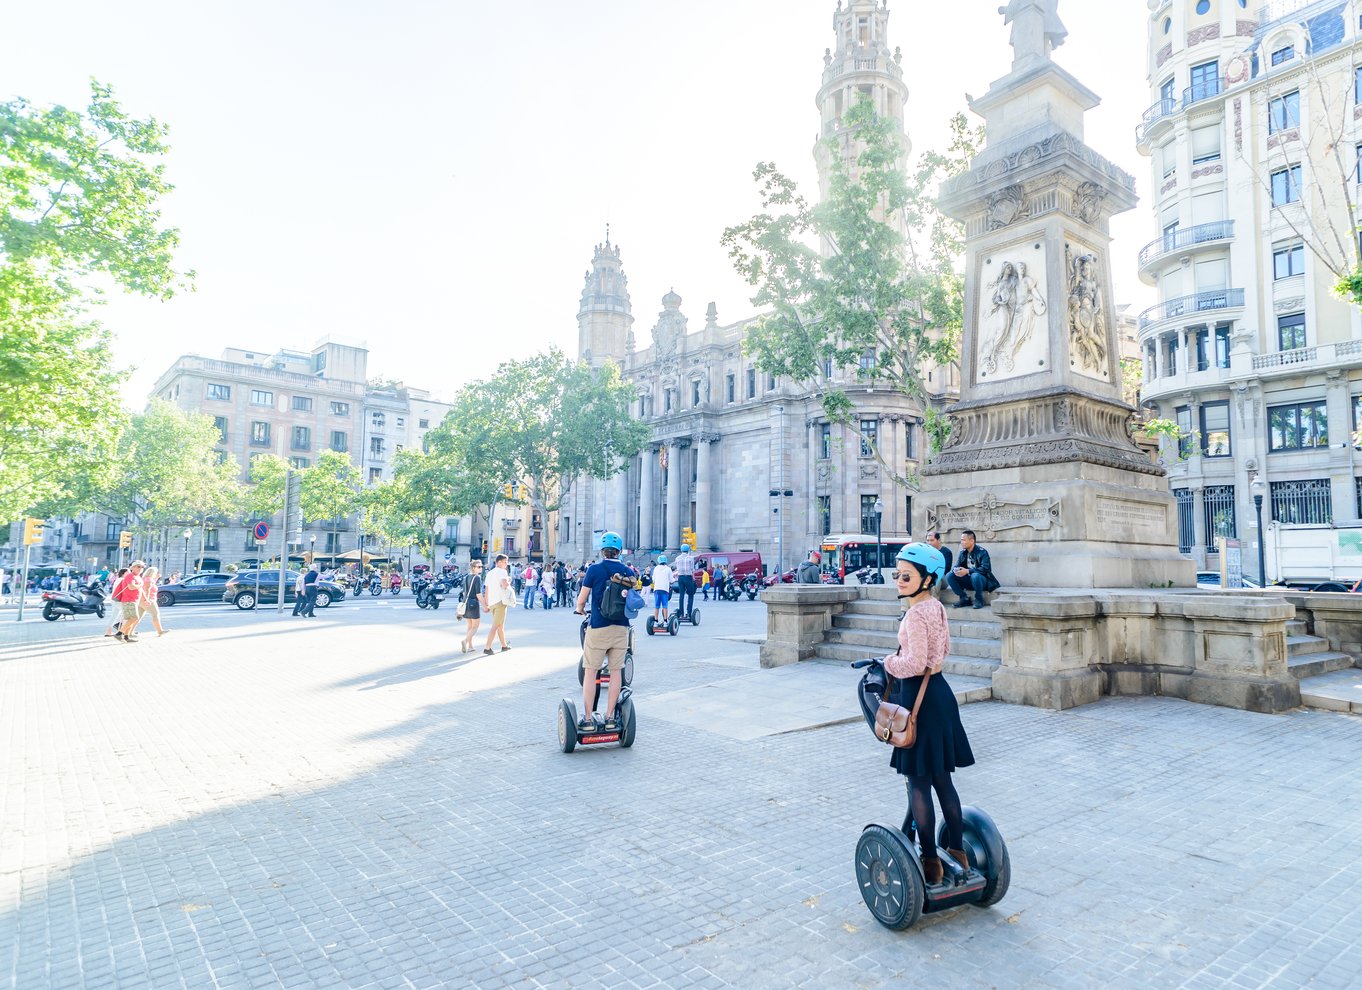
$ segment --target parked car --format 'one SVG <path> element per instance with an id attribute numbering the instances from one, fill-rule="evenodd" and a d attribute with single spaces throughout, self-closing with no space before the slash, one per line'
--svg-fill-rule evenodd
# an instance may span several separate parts
<path id="1" fill-rule="evenodd" d="M 257 603 L 257 574 L 259 600 L 260 604 L 278 604 L 279 571 L 275 570 L 239 572 L 226 583 L 222 595 L 222 601 L 244 610 L 254 608 Z M 325 608 L 338 601 L 344 601 L 345 595 L 342 589 L 333 582 L 319 580 L 316 603 L 317 607 Z M 286 572 L 285 603 L 292 603 L 296 598 L 294 588 L 298 575 L 296 571 Z"/>
<path id="2" fill-rule="evenodd" d="M 1221 589 L 1220 571 L 1198 571 L 1196 575 L 1197 587 L 1201 589 Z M 1246 575 L 1242 575 L 1243 587 L 1252 588 L 1259 588 L 1260 586 L 1257 580 Z"/>
<path id="3" fill-rule="evenodd" d="M 730 580 L 738 580 L 750 574 L 761 575 L 763 570 L 761 554 L 754 551 L 709 551 L 695 554 L 696 568 L 712 568 L 716 571 L 726 567 Z"/>
<path id="4" fill-rule="evenodd" d="M 232 575 L 218 572 L 205 572 L 190 576 L 178 582 L 162 584 L 158 589 L 158 605 L 163 606 L 170 606 L 178 603 L 211 602 L 217 603 L 222 601 L 225 587 Z"/>

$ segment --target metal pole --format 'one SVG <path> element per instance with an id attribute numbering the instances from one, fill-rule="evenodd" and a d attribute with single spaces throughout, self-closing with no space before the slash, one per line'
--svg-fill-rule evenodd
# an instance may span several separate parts
<path id="1" fill-rule="evenodd" d="M 875 502 L 876 518 L 876 529 L 877 557 L 876 574 L 882 575 L 883 560 L 882 545 L 882 514 L 883 506 L 881 501 L 878 497 Z"/>
<path id="2" fill-rule="evenodd" d="M 281 532 L 281 555 L 279 573 L 279 584 L 277 598 L 276 614 L 282 614 L 286 596 L 286 589 L 285 584 L 288 566 L 289 531 L 290 527 L 289 508 L 291 481 L 293 473 L 291 469 L 286 471 L 286 481 L 284 495 L 284 502 Z M 256 607 L 260 605 L 260 598 L 257 590 Z M 256 567 L 259 575 L 260 568 Z"/>
<path id="3" fill-rule="evenodd" d="M 784 515 L 783 511 L 785 486 L 784 473 L 784 459 L 785 455 L 784 442 L 784 416 L 785 408 L 782 404 L 775 408 L 780 415 L 780 442 L 778 450 L 779 466 L 779 477 L 777 510 L 778 520 L 778 556 L 776 576 L 777 586 L 783 579 L 783 523 Z"/>
<path id="4" fill-rule="evenodd" d="M 1262 512 L 1263 496 L 1255 493 L 1254 500 L 1258 533 L 1258 556 L 1260 583 L 1261 587 L 1266 588 L 1267 584 L 1265 569 L 1265 535 L 1262 522 Z"/>
<path id="5" fill-rule="evenodd" d="M 18 612 L 16 621 L 23 621 L 26 597 L 30 559 L 31 546 L 26 544 L 24 550 L 24 555 L 21 578 L 20 577 Z"/>

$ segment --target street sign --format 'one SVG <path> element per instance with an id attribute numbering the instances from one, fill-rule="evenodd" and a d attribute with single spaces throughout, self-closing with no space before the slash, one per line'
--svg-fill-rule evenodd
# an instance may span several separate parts
<path id="1" fill-rule="evenodd" d="M 253 531 L 254 539 L 258 542 L 262 542 L 266 540 L 269 530 L 268 524 L 264 521 L 259 521 L 254 524 Z"/>

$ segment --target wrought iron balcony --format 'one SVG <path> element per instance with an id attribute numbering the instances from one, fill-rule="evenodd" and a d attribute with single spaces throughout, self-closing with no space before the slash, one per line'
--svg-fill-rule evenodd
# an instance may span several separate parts
<path id="1" fill-rule="evenodd" d="M 1143 143 L 1150 131 L 1160 122 L 1173 115 L 1178 111 L 1180 106 L 1179 101 L 1173 98 L 1161 98 L 1143 112 L 1141 124 L 1137 126 L 1137 144 Z"/>
<path id="2" fill-rule="evenodd" d="M 1139 325 L 1141 330 L 1158 323 L 1176 319 L 1193 314 L 1219 311 L 1243 307 L 1245 294 L 1243 289 L 1222 289 L 1173 298 L 1146 309 L 1139 315 Z"/>
<path id="3" fill-rule="evenodd" d="M 1195 104 L 1218 96 L 1224 91 L 1226 82 L 1225 77 L 1218 77 L 1196 83 L 1183 90 L 1182 108 L 1185 109 Z"/>
<path id="4" fill-rule="evenodd" d="M 1222 220 L 1178 230 L 1170 234 L 1165 234 L 1146 245 L 1139 254 L 1139 266 L 1142 270 L 1158 259 L 1194 246 L 1225 241 L 1233 237 L 1234 222 L 1230 220 Z"/>

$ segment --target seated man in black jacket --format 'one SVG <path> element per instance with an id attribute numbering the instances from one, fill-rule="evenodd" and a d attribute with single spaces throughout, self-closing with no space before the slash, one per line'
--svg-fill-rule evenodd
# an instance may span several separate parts
<path id="1" fill-rule="evenodd" d="M 978 608 L 985 607 L 983 595 L 999 588 L 1000 584 L 992 573 L 989 555 L 984 548 L 977 546 L 974 531 L 965 529 L 962 534 L 961 550 L 955 566 L 948 574 L 948 583 L 960 598 L 953 606 L 957 608 L 971 606 Z"/>

